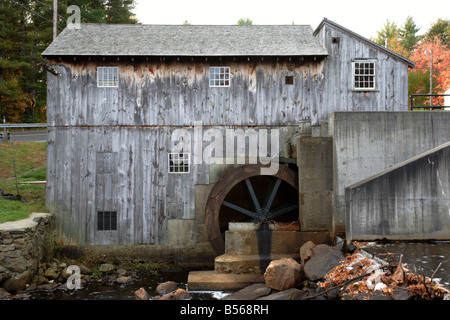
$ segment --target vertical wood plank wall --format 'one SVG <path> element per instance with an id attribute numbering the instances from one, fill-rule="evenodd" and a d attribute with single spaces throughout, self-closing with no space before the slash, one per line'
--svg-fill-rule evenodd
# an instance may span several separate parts
<path id="1" fill-rule="evenodd" d="M 192 165 L 190 174 L 169 174 L 167 153 L 172 150 L 171 133 L 178 128 L 185 128 L 192 133 L 194 122 L 199 121 L 207 128 L 267 128 L 296 127 L 304 120 L 316 125 L 327 118 L 329 112 L 339 110 L 398 110 L 408 104 L 403 80 L 408 67 L 379 53 L 353 42 L 342 35 L 340 48 L 325 44 L 331 56 L 325 60 L 302 60 L 296 57 L 293 61 L 269 59 L 246 62 L 224 61 L 219 64 L 231 67 L 231 86 L 227 88 L 209 88 L 209 66 L 220 65 L 207 62 L 154 61 L 135 63 L 125 61 L 97 63 L 85 61 L 71 62 L 51 62 L 60 75 L 48 74 L 47 108 L 48 130 L 47 208 L 57 214 L 58 227 L 65 243 L 84 244 L 166 244 L 168 240 L 168 219 L 195 219 L 195 184 L 209 184 L 209 167 L 204 164 Z M 378 92 L 356 93 L 351 91 L 351 59 L 357 57 L 375 57 L 378 62 L 377 76 Z M 97 66 L 119 66 L 119 88 L 97 88 Z M 116 231 L 96 231 L 96 212 L 116 209 L 118 216 L 118 227 Z M 336 32 L 324 28 L 318 36 L 324 41 Z M 284 81 L 287 75 L 294 77 L 294 85 L 286 85 Z"/>

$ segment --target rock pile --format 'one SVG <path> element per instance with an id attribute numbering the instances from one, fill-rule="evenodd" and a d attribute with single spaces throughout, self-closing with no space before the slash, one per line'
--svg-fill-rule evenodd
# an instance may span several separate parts
<path id="1" fill-rule="evenodd" d="M 162 283 L 157 286 L 156 291 L 159 294 L 152 299 L 146 290 L 142 287 L 135 292 L 135 299 L 138 300 L 190 300 L 191 296 L 185 289 L 179 288 L 175 282 L 171 281 L 166 282 Z"/>
<path id="2" fill-rule="evenodd" d="M 68 288 L 67 284 L 69 278 L 73 273 L 67 272 L 70 265 L 79 267 L 80 275 L 80 290 L 92 283 L 98 283 L 102 285 L 128 285 L 133 283 L 137 276 L 135 271 L 130 272 L 111 263 L 103 263 L 93 268 L 77 262 L 61 262 L 54 258 L 52 262 L 47 262 L 39 263 L 37 271 L 35 275 L 30 275 L 25 279 L 18 277 L 11 277 L 4 284 L 4 288 L 0 288 L 0 299 L 15 299 L 26 298 L 28 294 L 42 292 L 47 293 L 57 291 L 73 290 L 75 288 Z"/>
<path id="3" fill-rule="evenodd" d="M 337 247 L 307 242 L 300 248 L 300 263 L 290 258 L 272 261 L 267 268 L 264 277 L 265 283 L 254 284 L 226 297 L 222 300 L 360 300 L 446 300 L 450 300 L 450 294 L 448 290 L 426 277 L 410 273 L 404 264 L 395 264 L 381 263 L 371 258 L 367 257 L 357 249 L 353 252 L 346 255 Z"/>

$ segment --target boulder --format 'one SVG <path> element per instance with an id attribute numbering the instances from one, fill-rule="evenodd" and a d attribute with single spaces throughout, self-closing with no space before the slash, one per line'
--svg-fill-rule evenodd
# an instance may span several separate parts
<path id="1" fill-rule="evenodd" d="M 32 279 L 33 275 L 31 271 L 27 270 L 23 272 L 15 275 L 7 279 L 3 284 L 4 289 L 9 292 L 15 292 L 25 290 L 26 286 L 27 283 Z"/>
<path id="2" fill-rule="evenodd" d="M 105 273 L 109 273 L 114 272 L 115 268 L 113 264 L 105 263 L 104 263 L 99 266 L 98 271 Z"/>
<path id="3" fill-rule="evenodd" d="M 287 290 L 286 290 L 268 295 L 258 299 L 259 300 L 298 300 L 302 299 L 305 295 L 306 294 L 302 291 L 296 288 L 292 288 Z"/>
<path id="4" fill-rule="evenodd" d="M 240 290 L 234 293 L 224 297 L 222 300 L 254 300 L 267 295 L 271 292 L 272 289 L 265 284 L 263 283 L 255 283 Z"/>
<path id="5" fill-rule="evenodd" d="M 172 292 L 168 292 L 170 293 L 165 294 L 161 297 L 158 298 L 158 300 L 177 300 L 177 299 L 174 293 Z"/>
<path id="6" fill-rule="evenodd" d="M 312 251 L 312 249 L 317 245 L 311 241 L 309 241 L 305 243 L 300 247 L 300 261 L 303 266 L 311 257 Z"/>
<path id="7" fill-rule="evenodd" d="M 56 267 L 53 267 L 46 269 L 44 273 L 44 276 L 49 279 L 57 279 L 60 275 L 61 274 L 60 270 Z"/>
<path id="8" fill-rule="evenodd" d="M 303 268 L 298 262 L 291 258 L 284 258 L 280 259 L 271 261 L 264 274 L 264 279 L 267 286 L 273 289 L 281 291 L 292 288 L 298 286 L 303 279 Z"/>
<path id="9" fill-rule="evenodd" d="M 341 250 L 341 249 L 323 244 L 320 244 L 311 249 L 311 258 L 305 263 L 304 267 L 304 271 L 306 278 L 312 281 L 320 280 L 330 271 L 336 266 L 340 264 L 345 258 Z"/>
<path id="10" fill-rule="evenodd" d="M 120 268 L 122 269 L 119 269 L 117 270 L 117 274 L 120 276 L 127 276 L 128 272 L 127 270 Z"/>
<path id="11" fill-rule="evenodd" d="M 176 300 L 189 300 L 191 299 L 191 295 L 184 289 L 179 288 L 172 294 L 175 296 Z"/>
<path id="12" fill-rule="evenodd" d="M 159 295 L 163 295 L 161 296 L 168 294 L 168 293 L 176 291 L 178 288 L 175 282 L 171 281 L 167 281 L 167 282 L 162 283 L 157 286 L 156 291 Z"/>
<path id="13" fill-rule="evenodd" d="M 7 299 L 11 297 L 11 294 L 3 288 L 0 288 L 0 299 Z"/>
<path id="14" fill-rule="evenodd" d="M 48 283 L 46 284 L 42 284 L 37 286 L 37 290 L 49 291 L 53 291 L 54 290 L 62 284 L 54 283 Z"/>
<path id="15" fill-rule="evenodd" d="M 129 284 L 129 283 L 133 282 L 133 280 L 131 276 L 118 276 L 116 280 L 118 284 Z"/>
<path id="16" fill-rule="evenodd" d="M 0 266 L 0 283 L 4 281 L 10 277 L 11 276 L 11 272 L 7 269 L 1 265 Z"/>
<path id="17" fill-rule="evenodd" d="M 149 300 L 150 298 L 150 296 L 146 290 L 142 287 L 141 288 L 135 291 L 135 300 Z"/>
<path id="18" fill-rule="evenodd" d="M 90 275 L 92 274 L 92 270 L 88 267 L 82 264 L 83 265 L 78 266 L 80 267 L 80 273 L 84 275 Z"/>

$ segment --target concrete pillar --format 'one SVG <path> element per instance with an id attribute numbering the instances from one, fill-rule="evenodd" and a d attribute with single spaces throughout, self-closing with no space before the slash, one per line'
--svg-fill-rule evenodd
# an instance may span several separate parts
<path id="1" fill-rule="evenodd" d="M 332 219 L 333 215 L 332 197 L 333 183 L 333 166 L 332 137 L 299 137 L 297 145 L 297 164 L 299 168 L 299 193 L 300 221 L 301 231 L 319 231 L 324 230 L 329 231 L 333 231 Z"/>

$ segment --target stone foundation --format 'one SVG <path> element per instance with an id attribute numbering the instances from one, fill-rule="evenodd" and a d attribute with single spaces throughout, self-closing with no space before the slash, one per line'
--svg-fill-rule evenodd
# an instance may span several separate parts
<path id="1" fill-rule="evenodd" d="M 0 287 L 4 287 L 7 291 L 14 292 L 25 289 L 26 284 L 28 283 L 37 271 L 39 262 L 45 259 L 52 245 L 51 236 L 53 231 L 52 228 L 53 216 L 48 213 L 32 213 L 28 219 L 0 224 Z"/>

